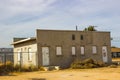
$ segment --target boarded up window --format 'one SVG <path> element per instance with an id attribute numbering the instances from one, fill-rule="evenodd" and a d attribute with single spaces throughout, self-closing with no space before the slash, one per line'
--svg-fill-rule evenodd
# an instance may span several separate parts
<path id="1" fill-rule="evenodd" d="M 75 47 L 73 45 L 72 50 L 72 55 L 75 55 L 76 53 Z"/>
<path id="2" fill-rule="evenodd" d="M 17 58 L 18 61 L 20 61 L 20 57 L 21 51 L 18 51 Z"/>
<path id="3" fill-rule="evenodd" d="M 81 55 L 84 55 L 85 54 L 85 50 L 84 46 L 79 47 L 81 48 Z"/>
<path id="4" fill-rule="evenodd" d="M 32 55 L 31 48 L 28 48 L 28 60 L 31 61 L 32 61 Z"/>
<path id="5" fill-rule="evenodd" d="M 94 46 L 92 48 L 92 53 L 95 54 L 97 53 L 97 48 L 98 47 Z"/>
<path id="6" fill-rule="evenodd" d="M 60 47 L 56 47 L 56 55 L 62 55 L 62 48 Z"/>

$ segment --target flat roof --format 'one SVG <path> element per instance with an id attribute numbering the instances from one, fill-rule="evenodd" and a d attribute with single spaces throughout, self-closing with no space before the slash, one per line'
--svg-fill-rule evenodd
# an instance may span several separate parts
<path id="1" fill-rule="evenodd" d="M 107 33 L 105 32 L 110 33 L 110 31 L 89 31 L 77 30 L 59 30 L 47 29 L 37 29 L 37 31 L 50 31 L 63 32 L 96 32 L 100 33 L 98 32 L 103 33 Z"/>
<path id="2" fill-rule="evenodd" d="M 34 37 L 30 37 L 32 38 L 28 38 L 17 41 L 12 43 L 12 45 L 24 42 L 32 40 L 36 40 L 36 38 Z"/>

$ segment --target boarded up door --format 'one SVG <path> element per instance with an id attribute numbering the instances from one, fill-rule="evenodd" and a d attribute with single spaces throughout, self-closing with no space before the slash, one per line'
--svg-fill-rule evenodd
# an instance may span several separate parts
<path id="1" fill-rule="evenodd" d="M 103 62 L 107 63 L 108 61 L 108 56 L 107 53 L 108 55 L 107 48 L 106 46 L 105 46 L 102 47 L 102 52 Z"/>
<path id="2" fill-rule="evenodd" d="M 42 60 L 43 66 L 48 66 L 49 64 L 49 47 L 42 47 Z"/>

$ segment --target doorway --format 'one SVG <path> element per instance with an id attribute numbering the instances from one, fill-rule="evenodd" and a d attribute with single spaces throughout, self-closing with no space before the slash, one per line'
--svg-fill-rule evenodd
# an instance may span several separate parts
<path id="1" fill-rule="evenodd" d="M 42 47 L 42 62 L 43 66 L 48 66 L 49 64 L 49 47 Z"/>
<path id="2" fill-rule="evenodd" d="M 108 47 L 104 46 L 102 48 L 102 54 L 103 62 L 107 63 L 108 61 L 108 54 L 107 56 L 108 53 L 107 48 Z"/>

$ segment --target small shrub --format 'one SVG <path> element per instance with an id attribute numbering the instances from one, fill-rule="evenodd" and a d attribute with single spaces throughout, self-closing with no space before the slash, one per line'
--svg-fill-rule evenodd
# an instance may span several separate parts
<path id="1" fill-rule="evenodd" d="M 9 74 L 9 73 L 14 71 L 14 67 L 12 63 L 13 62 L 8 61 L 4 64 L 1 63 L 0 66 L 0 75 L 5 75 Z"/>
<path id="2" fill-rule="evenodd" d="M 118 63 L 116 62 L 112 62 L 113 65 L 118 65 Z"/>
<path id="3" fill-rule="evenodd" d="M 0 66 L 0 75 L 8 74 L 5 69 L 5 67 L 2 63 Z"/>
<path id="4" fill-rule="evenodd" d="M 17 63 L 14 67 L 14 71 L 16 72 L 20 72 L 21 70 L 21 66 L 18 64 Z"/>
<path id="5" fill-rule="evenodd" d="M 22 66 L 18 64 L 14 66 L 12 62 L 9 61 L 4 64 L 0 63 L 0 75 L 6 75 L 12 72 L 26 72 L 37 71 L 38 69 L 36 66 L 32 65 L 28 66 L 30 67 L 26 66 Z"/>
<path id="6" fill-rule="evenodd" d="M 28 69 L 30 70 L 28 71 L 38 71 L 39 70 L 36 66 L 32 65 L 30 65 Z"/>
<path id="7" fill-rule="evenodd" d="M 42 71 L 47 71 L 48 69 L 42 66 L 39 66 L 39 70 Z"/>
<path id="8" fill-rule="evenodd" d="M 24 65 L 24 66 L 21 67 L 20 71 L 23 72 L 30 72 L 29 67 Z"/>
<path id="9" fill-rule="evenodd" d="M 98 67 L 107 67 L 108 65 L 102 62 L 98 62 L 97 65 L 98 63 Z"/>
<path id="10" fill-rule="evenodd" d="M 38 69 L 36 66 L 32 65 L 28 66 L 24 65 L 25 66 L 16 65 L 14 68 L 15 71 L 18 72 L 28 72 L 37 71 Z"/>
<path id="11" fill-rule="evenodd" d="M 8 73 L 9 72 L 13 72 L 14 71 L 14 67 L 12 62 L 8 61 L 7 61 L 5 66 Z"/>
<path id="12" fill-rule="evenodd" d="M 117 68 L 117 65 L 111 65 L 108 67 L 113 68 Z"/>

